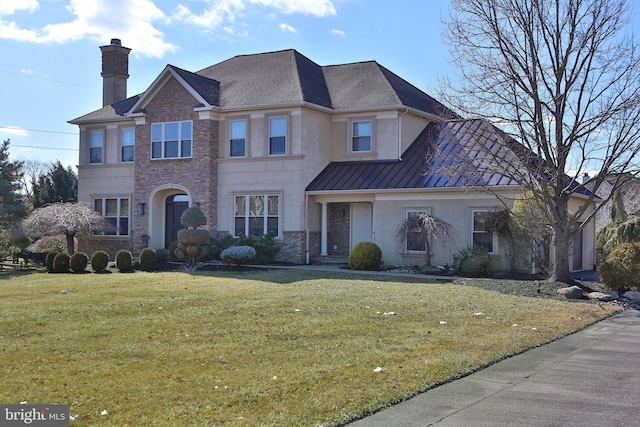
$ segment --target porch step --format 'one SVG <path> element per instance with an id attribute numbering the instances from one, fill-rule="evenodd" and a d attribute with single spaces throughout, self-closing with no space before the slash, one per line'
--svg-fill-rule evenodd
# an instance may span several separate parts
<path id="1" fill-rule="evenodd" d="M 348 256 L 338 256 L 330 255 L 328 256 L 319 256 L 313 257 L 312 262 L 314 264 L 328 265 L 339 266 L 348 266 Z"/>

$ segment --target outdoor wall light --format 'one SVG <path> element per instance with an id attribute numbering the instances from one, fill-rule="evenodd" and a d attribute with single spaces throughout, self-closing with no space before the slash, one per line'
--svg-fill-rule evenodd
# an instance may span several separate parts
<path id="1" fill-rule="evenodd" d="M 143 216 L 145 212 L 145 208 L 146 204 L 144 203 L 139 203 L 137 209 L 138 215 Z"/>

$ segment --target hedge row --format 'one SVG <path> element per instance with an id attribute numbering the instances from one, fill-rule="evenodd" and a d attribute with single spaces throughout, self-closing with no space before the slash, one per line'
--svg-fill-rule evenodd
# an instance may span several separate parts
<path id="1" fill-rule="evenodd" d="M 45 259 L 45 264 L 48 272 L 55 273 L 84 273 L 89 264 L 93 273 L 101 273 L 108 267 L 110 260 L 108 253 L 102 250 L 99 250 L 94 252 L 90 258 L 86 253 L 79 251 L 70 256 L 63 252 L 53 251 L 48 253 Z M 130 272 L 139 269 L 143 271 L 153 271 L 157 268 L 158 262 L 158 256 L 155 250 L 150 248 L 146 248 L 141 251 L 139 260 L 134 261 L 131 252 L 127 250 L 121 250 L 117 252 L 115 259 L 115 265 L 117 270 L 121 272 Z"/>

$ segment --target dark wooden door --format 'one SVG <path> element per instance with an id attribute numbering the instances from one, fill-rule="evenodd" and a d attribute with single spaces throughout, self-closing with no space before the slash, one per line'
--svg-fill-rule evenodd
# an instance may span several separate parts
<path id="1" fill-rule="evenodd" d="M 189 206 L 188 196 L 184 195 L 175 195 L 167 198 L 166 203 L 165 234 L 165 247 L 169 247 L 171 243 L 177 240 L 177 234 L 179 230 L 185 228 L 180 221 L 182 215 Z"/>

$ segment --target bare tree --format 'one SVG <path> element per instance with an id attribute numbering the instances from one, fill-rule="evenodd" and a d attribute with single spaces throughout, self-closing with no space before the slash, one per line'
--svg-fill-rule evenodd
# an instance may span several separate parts
<path id="1" fill-rule="evenodd" d="M 95 211 L 80 203 L 54 203 L 35 210 L 22 222 L 22 230 L 28 236 L 34 238 L 38 238 L 46 236 L 65 235 L 67 242 L 67 250 L 70 255 L 75 251 L 74 238 L 78 235 L 85 233 L 98 233 L 104 230 L 104 221 L 101 215 Z"/>
<path id="2" fill-rule="evenodd" d="M 21 159 L 23 176 L 20 182 L 23 193 L 29 198 L 33 198 L 33 183 L 37 183 L 39 177 L 46 174 L 51 167 L 51 163 L 45 162 L 41 160 L 33 158 L 29 159 Z"/>
<path id="3" fill-rule="evenodd" d="M 459 70 L 459 82 L 445 81 L 447 102 L 463 116 L 490 122 L 488 129 L 493 129 L 493 142 L 513 152 L 518 159 L 518 167 L 504 168 L 504 162 L 487 163 L 484 167 L 507 175 L 530 192 L 546 208 L 547 221 L 554 233 L 554 275 L 556 280 L 570 282 L 569 247 L 580 226 L 595 215 L 588 209 L 606 178 L 614 176 L 611 193 L 625 182 L 625 177 L 637 174 L 640 130 L 640 60 L 637 43 L 626 30 L 629 8 L 626 0 L 452 0 L 452 12 L 446 25 L 444 37 L 450 48 L 453 63 Z M 584 200 L 582 206 L 574 211 L 569 211 L 569 199 L 576 194 Z M 589 183 L 592 192 L 586 191 L 579 181 L 586 170 L 594 176 Z M 492 146 L 485 156 L 474 154 L 476 164 L 491 157 L 497 149 Z"/>
<path id="4" fill-rule="evenodd" d="M 432 239 L 444 246 L 452 246 L 454 243 L 454 229 L 452 225 L 436 217 L 423 213 L 419 213 L 414 215 L 409 215 L 398 227 L 396 231 L 396 241 L 398 245 L 406 248 L 410 247 L 413 250 L 421 250 L 425 252 L 425 267 L 431 267 L 431 259 Z"/>

